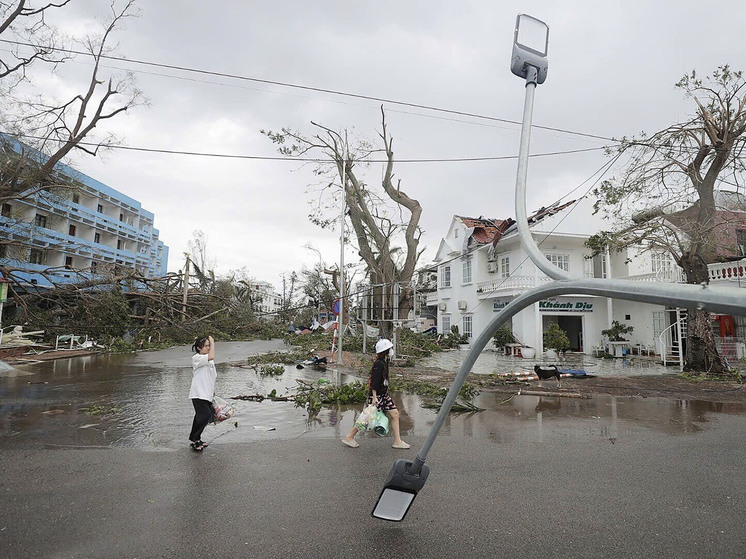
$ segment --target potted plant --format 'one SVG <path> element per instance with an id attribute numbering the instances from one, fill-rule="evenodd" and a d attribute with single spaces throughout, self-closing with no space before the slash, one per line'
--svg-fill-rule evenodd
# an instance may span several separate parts
<path id="1" fill-rule="evenodd" d="M 618 321 L 614 320 L 611 327 L 608 329 L 602 330 L 602 335 L 607 337 L 610 342 L 625 342 L 628 340 L 622 335 L 631 333 L 634 329 L 634 327 L 623 324 Z M 613 355 L 616 357 L 623 357 L 627 351 L 621 346 L 617 345 L 613 347 Z"/>
<path id="2" fill-rule="evenodd" d="M 628 340 L 621 335 L 631 333 L 634 329 L 634 327 L 622 324 L 618 321 L 614 320 L 610 328 L 602 331 L 602 335 L 607 336 L 610 341 L 626 341 Z"/>
<path id="3" fill-rule="evenodd" d="M 551 323 L 544 332 L 543 337 L 543 343 L 548 358 L 552 359 L 556 359 L 559 352 L 568 350 L 570 346 L 569 339 L 565 331 L 561 329 L 557 323 Z"/>
<path id="4" fill-rule="evenodd" d="M 493 336 L 493 344 L 497 350 L 503 350 L 507 344 L 516 343 L 516 339 L 511 330 L 507 325 L 502 325 L 496 332 Z"/>

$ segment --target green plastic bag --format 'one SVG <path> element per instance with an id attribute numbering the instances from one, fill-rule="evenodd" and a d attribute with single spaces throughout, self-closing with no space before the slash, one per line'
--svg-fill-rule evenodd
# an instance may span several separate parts
<path id="1" fill-rule="evenodd" d="M 377 411 L 374 419 L 368 424 L 368 429 L 374 431 L 376 435 L 381 436 L 386 436 L 389 432 L 389 420 L 386 414 L 381 411 Z"/>

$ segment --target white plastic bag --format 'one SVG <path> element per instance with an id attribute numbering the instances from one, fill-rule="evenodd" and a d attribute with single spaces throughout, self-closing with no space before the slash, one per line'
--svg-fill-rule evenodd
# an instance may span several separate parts
<path id="1" fill-rule="evenodd" d="M 356 420 L 355 425 L 359 430 L 366 430 L 371 421 L 375 419 L 377 411 L 376 405 L 371 404 L 365 407 Z"/>
<path id="2" fill-rule="evenodd" d="M 214 396 L 212 402 L 214 412 L 213 421 L 215 424 L 227 420 L 235 413 L 235 408 L 229 403 L 220 397 Z"/>

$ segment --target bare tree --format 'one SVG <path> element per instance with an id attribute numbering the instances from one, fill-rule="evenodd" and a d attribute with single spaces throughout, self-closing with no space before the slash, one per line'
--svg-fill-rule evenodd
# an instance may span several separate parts
<path id="1" fill-rule="evenodd" d="M 33 2 L 29 0 L 16 0 L 14 1 L 0 1 L 0 38 L 10 45 L 10 49 L 0 59 L 0 87 L 5 88 L 6 92 L 27 78 L 27 69 L 36 62 L 43 62 L 57 64 L 69 58 L 64 48 L 64 41 L 56 28 L 48 24 L 46 15 L 56 9 L 62 8 L 72 0 L 60 0 L 56 2 L 43 2 L 36 7 L 32 6 Z"/>
<path id="2" fill-rule="evenodd" d="M 215 285 L 216 278 L 215 271 L 215 258 L 209 258 L 207 244 L 208 240 L 206 234 L 201 230 L 194 230 L 192 239 L 188 241 L 189 256 L 189 260 L 195 273 L 195 277 L 199 284 L 199 288 L 203 291 L 210 292 Z"/>
<path id="3" fill-rule="evenodd" d="M 312 122 L 319 132 L 311 137 L 285 128 L 279 133 L 261 131 L 279 146 L 280 153 L 298 157 L 320 150 L 329 161 L 318 166 L 315 173 L 328 179 L 336 176 L 340 183 L 328 182 L 324 183 L 315 204 L 311 220 L 322 227 L 331 227 L 335 222 L 330 216 L 328 201 L 337 199 L 342 191 L 348 209 L 346 213 L 360 257 L 366 263 L 371 285 L 378 285 L 375 298 L 383 334 L 391 334 L 391 323 L 394 300 L 394 283 L 399 282 L 402 287 L 399 300 L 399 316 L 405 319 L 413 303 L 411 281 L 421 251 L 418 247 L 421 236 L 419 224 L 422 210 L 419 202 L 402 191 L 400 181 L 394 182 L 394 163 L 393 140 L 387 131 L 384 110 L 381 106 L 382 127 L 379 135 L 383 149 L 376 149 L 364 141 L 350 147 L 347 130 L 341 133 Z M 380 190 L 371 188 L 362 178 L 362 172 L 371 156 L 377 153 L 385 154 L 386 162 Z M 385 309 L 389 309 L 389 314 L 383 315 Z M 380 307 L 382 299 L 387 303 Z"/>
<path id="4" fill-rule="evenodd" d="M 20 96 L 5 89 L 1 91 L 3 104 L 3 125 L 8 133 L 0 135 L 2 158 L 0 162 L 0 202 L 30 197 L 56 190 L 75 187 L 74 178 L 64 176 L 58 172 L 57 165 L 76 149 L 94 156 L 117 140 L 112 134 L 96 137 L 97 128 L 126 111 L 147 101 L 136 87 L 131 73 L 105 76 L 101 64 L 104 57 L 111 53 L 112 35 L 124 19 L 130 17 L 134 11 L 134 0 L 127 0 L 120 8 L 115 0 L 110 6 L 111 13 L 100 34 L 86 36 L 80 43 L 94 62 L 84 91 L 66 99 L 55 99 L 45 95 Z M 64 6 L 67 2 L 48 3 L 44 9 Z M 12 22 L 18 20 L 19 14 L 4 30 L 13 30 Z M 21 1 L 19 8 L 23 9 L 26 3 Z"/>
<path id="5" fill-rule="evenodd" d="M 318 263 L 311 270 L 304 268 L 301 272 L 302 277 L 301 290 L 310 299 L 315 312 L 320 308 L 331 309 L 338 293 L 338 288 L 330 279 L 330 275 L 337 275 L 337 270 L 327 270 L 322 263 Z"/>
<path id="6" fill-rule="evenodd" d="M 590 244 L 597 249 L 607 246 L 619 249 L 631 246 L 641 246 L 647 251 L 666 251 L 684 271 L 687 283 L 698 284 L 710 282 L 707 265 L 718 259 L 724 243 L 736 244 L 734 240 L 725 240 L 723 233 L 729 228 L 723 221 L 728 213 L 717 207 L 715 192 L 720 189 L 742 191 L 744 164 L 742 157 L 746 139 L 746 83 L 740 71 L 733 71 L 725 64 L 703 79 L 694 72 L 685 76 L 675 85 L 696 103 L 696 114 L 684 122 L 675 124 L 650 136 L 622 140 L 618 152 L 630 156 L 621 176 L 603 183 L 594 193 L 600 198 L 595 206 L 621 224 L 617 229 L 592 238 Z M 690 371 L 720 373 L 726 370 L 718 355 L 708 313 L 693 309 L 689 311 L 685 369 Z"/>

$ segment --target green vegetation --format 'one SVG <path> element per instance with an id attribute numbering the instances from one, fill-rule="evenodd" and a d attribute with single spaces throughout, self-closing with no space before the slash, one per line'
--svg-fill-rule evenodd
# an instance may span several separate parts
<path id="1" fill-rule="evenodd" d="M 285 366 L 277 364 L 273 365 L 263 365 L 258 373 L 263 376 L 277 376 L 282 375 L 285 371 Z"/>
<path id="2" fill-rule="evenodd" d="M 295 364 L 297 361 L 306 359 L 309 355 L 305 352 L 296 349 L 291 351 L 278 351 L 265 353 L 248 357 L 247 361 L 249 365 L 256 367 L 260 365 L 271 364 L 286 364 L 284 365 Z"/>
<path id="3" fill-rule="evenodd" d="M 610 328 L 602 331 L 602 335 L 607 336 L 610 341 L 628 341 L 622 335 L 631 333 L 634 329 L 634 327 L 628 326 L 626 324 L 622 324 L 618 321 L 614 320 Z"/>
<path id="4" fill-rule="evenodd" d="M 458 329 L 456 326 L 456 334 L 452 333 L 446 336 L 430 335 L 414 332 L 406 328 L 399 330 L 397 338 L 397 355 L 407 357 L 402 366 L 414 366 L 414 360 L 423 357 L 427 357 L 437 352 L 456 347 L 461 343 L 468 343 L 468 337 L 458 335 Z M 332 338 L 330 334 L 317 332 L 304 335 L 290 334 L 285 334 L 283 338 L 287 344 L 308 350 L 308 354 L 331 349 Z M 350 336 L 346 335 L 343 344 L 344 351 L 361 353 L 363 349 L 363 339 L 362 334 Z M 367 352 L 372 356 L 376 339 L 369 337 L 367 341 Z M 467 342 L 461 342 L 462 338 L 466 338 Z"/>
<path id="5" fill-rule="evenodd" d="M 502 325 L 496 332 L 493 336 L 493 344 L 497 349 L 501 349 L 508 344 L 512 343 L 516 343 L 516 339 L 511 330 L 507 325 Z"/>
<path id="6" fill-rule="evenodd" d="M 422 405 L 425 407 L 439 410 L 448 392 L 448 388 L 440 386 L 436 383 L 414 379 L 395 379 L 391 384 L 391 390 L 399 391 L 416 394 L 431 401 L 427 401 Z M 458 395 L 457 400 L 451 408 L 451 413 L 474 412 L 483 410 L 473 405 L 472 401 L 475 396 L 479 394 L 479 390 L 474 384 L 466 382 L 462 387 Z"/>
<path id="7" fill-rule="evenodd" d="M 361 382 L 357 381 L 353 383 L 340 386 L 336 386 L 326 383 L 315 386 L 305 383 L 300 384 L 298 393 L 295 398 L 295 406 L 305 408 L 309 415 L 312 416 L 318 413 L 322 406 L 336 404 L 353 404 L 367 401 L 368 387 Z"/>
<path id="8" fill-rule="evenodd" d="M 119 413 L 122 409 L 112 406 L 108 406 L 95 405 L 87 407 L 81 407 L 77 410 L 91 416 L 96 416 L 114 414 Z"/>
<path id="9" fill-rule="evenodd" d="M 545 348 L 553 349 L 557 351 L 564 351 L 570 348 L 570 344 L 569 339 L 565 331 L 556 323 L 551 323 L 544 332 L 543 337 L 543 344 Z"/>

